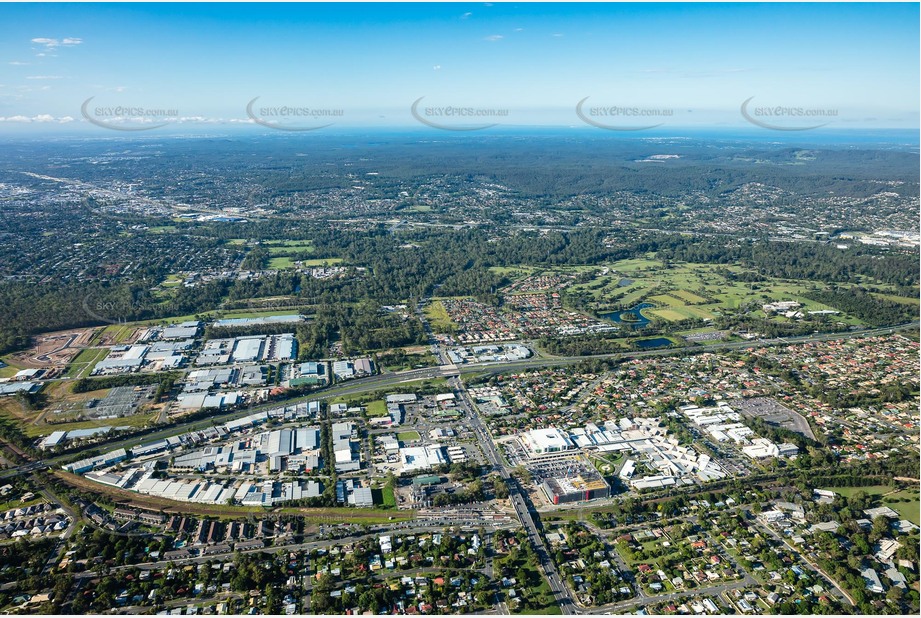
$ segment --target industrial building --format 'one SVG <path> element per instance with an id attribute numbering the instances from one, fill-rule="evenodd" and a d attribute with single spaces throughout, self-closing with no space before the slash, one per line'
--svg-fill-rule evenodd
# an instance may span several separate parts
<path id="1" fill-rule="evenodd" d="M 354 430 L 354 425 L 351 423 L 334 423 L 331 428 L 331 434 L 333 445 L 333 451 L 335 459 L 335 468 L 337 472 L 350 472 L 360 470 L 361 465 L 360 461 L 360 457 L 353 446 L 352 437 Z"/>
<path id="2" fill-rule="evenodd" d="M 337 480 L 336 489 L 337 502 L 353 506 L 365 508 L 373 507 L 373 494 L 371 488 L 367 487 L 361 487 L 358 482 L 353 479 Z"/>
<path id="3" fill-rule="evenodd" d="M 402 448 L 399 453 L 400 461 L 400 473 L 410 474 L 421 471 L 427 470 L 433 467 L 443 465 L 449 463 L 441 446 L 437 444 L 416 447 Z"/>
<path id="4" fill-rule="evenodd" d="M 335 361 L 332 365 L 332 372 L 337 379 L 343 380 L 365 375 L 371 375 L 374 371 L 373 362 L 367 358 Z"/>
<path id="5" fill-rule="evenodd" d="M 220 328 L 234 328 L 265 325 L 297 323 L 305 321 L 305 316 L 298 314 L 291 314 L 287 315 L 280 315 L 245 318 L 231 318 L 216 320 L 213 327 Z"/>
<path id="6" fill-rule="evenodd" d="M 297 343 L 294 333 L 285 334 L 218 339 L 213 339 L 206 342 L 196 361 L 196 365 L 211 365 L 265 361 L 270 362 L 291 360 L 297 357 Z"/>

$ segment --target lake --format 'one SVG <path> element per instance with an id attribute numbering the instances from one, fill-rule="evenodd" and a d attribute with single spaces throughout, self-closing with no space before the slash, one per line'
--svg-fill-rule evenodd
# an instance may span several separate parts
<path id="1" fill-rule="evenodd" d="M 628 310 L 608 312 L 598 314 L 600 318 L 606 319 L 624 326 L 628 326 L 633 329 L 639 329 L 645 327 L 651 321 L 641 314 L 641 310 L 647 308 L 654 307 L 654 305 L 649 303 L 642 303 Z M 621 316 L 624 314 L 630 314 L 634 318 L 628 317 L 625 321 Z"/>

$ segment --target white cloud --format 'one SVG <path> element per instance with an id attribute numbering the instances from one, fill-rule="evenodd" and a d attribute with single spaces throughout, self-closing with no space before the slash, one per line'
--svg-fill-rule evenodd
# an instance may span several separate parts
<path id="1" fill-rule="evenodd" d="M 55 117 L 49 114 L 41 114 L 31 117 L 22 115 L 18 115 L 4 118 L 0 116 L 0 122 L 17 123 L 52 123 L 65 124 L 74 121 L 74 118 L 69 116 L 59 117 Z"/>
<path id="2" fill-rule="evenodd" d="M 16 61 L 11 61 L 7 64 L 14 66 L 26 66 L 32 64 L 28 62 Z"/>
<path id="3" fill-rule="evenodd" d="M 441 70 L 441 65 L 434 65 L 432 69 L 436 71 Z"/>
<path id="4" fill-rule="evenodd" d="M 62 76 L 46 75 L 38 75 L 34 76 L 27 76 L 26 79 L 33 80 L 51 80 L 62 79 Z"/>
<path id="5" fill-rule="evenodd" d="M 50 50 L 62 46 L 73 46 L 82 44 L 83 42 L 82 38 L 68 37 L 60 40 L 55 38 L 37 37 L 31 39 L 31 42 L 36 44 L 43 45 Z"/>
<path id="6" fill-rule="evenodd" d="M 461 19 L 468 19 L 474 13 L 470 12 L 467 12 L 462 15 L 461 14 Z"/>
<path id="7" fill-rule="evenodd" d="M 494 35 L 486 36 L 484 40 L 491 42 L 495 42 L 503 39 L 505 37 L 502 35 L 500 35 L 496 34 L 498 35 Z"/>

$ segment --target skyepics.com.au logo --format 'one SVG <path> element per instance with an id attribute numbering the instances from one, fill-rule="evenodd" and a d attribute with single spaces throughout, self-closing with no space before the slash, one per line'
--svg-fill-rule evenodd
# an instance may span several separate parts
<path id="1" fill-rule="evenodd" d="M 97 321 L 112 324 L 118 324 L 135 319 L 146 309 L 145 305 L 135 300 L 121 299 L 108 299 L 96 298 L 91 294 L 83 298 L 82 308 L 86 315 Z"/>
<path id="2" fill-rule="evenodd" d="M 146 107 L 141 105 L 115 105 L 93 104 L 94 97 L 90 97 L 84 101 L 81 107 L 81 114 L 85 120 L 97 126 L 112 130 L 133 132 L 138 131 L 145 131 L 159 128 L 179 120 L 179 109 Z"/>
<path id="3" fill-rule="evenodd" d="M 829 121 L 816 123 L 816 119 L 832 119 L 838 117 L 840 111 L 836 109 L 778 105 L 772 106 L 755 106 L 750 103 L 756 97 L 750 97 L 741 104 L 740 111 L 744 119 L 757 127 L 778 131 L 802 131 L 815 129 L 828 125 Z"/>
<path id="4" fill-rule="evenodd" d="M 474 131 L 486 129 L 497 126 L 498 122 L 483 123 L 483 119 L 507 118 L 510 110 L 499 108 L 484 108 L 468 106 L 421 106 L 424 96 L 417 99 L 410 107 L 411 114 L 418 122 L 433 128 L 450 131 Z"/>
<path id="5" fill-rule="evenodd" d="M 650 122 L 654 120 L 669 119 L 674 116 L 674 110 L 670 108 L 656 108 L 632 106 L 587 106 L 586 103 L 590 97 L 585 97 L 576 104 L 576 114 L 585 123 L 598 128 L 615 131 L 638 131 L 647 130 L 662 126 L 665 122 Z"/>
<path id="6" fill-rule="evenodd" d="M 255 104 L 261 97 L 257 97 L 248 102 L 245 112 L 251 121 L 262 126 L 283 131 L 312 131 L 332 126 L 336 122 L 317 122 L 332 119 L 341 119 L 344 115 L 344 110 L 333 108 L 313 108 L 308 106 L 292 105 L 271 106 L 265 105 L 259 106 Z"/>

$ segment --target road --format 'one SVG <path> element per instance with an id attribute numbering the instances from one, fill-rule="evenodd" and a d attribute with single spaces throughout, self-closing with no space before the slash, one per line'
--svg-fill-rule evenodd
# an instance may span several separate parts
<path id="1" fill-rule="evenodd" d="M 378 537 L 380 533 L 374 533 L 343 538 L 297 543 L 245 550 L 211 554 L 173 560 L 152 561 L 112 567 L 108 570 L 112 573 L 136 569 L 157 571 L 176 566 L 199 564 L 230 559 L 237 553 L 270 553 L 311 551 L 315 549 L 337 546 L 353 543 L 359 540 Z M 473 571 L 485 573 L 487 568 L 433 566 L 431 567 L 414 567 L 415 571 L 423 572 L 452 571 Z M 444 532 L 445 526 L 422 526 L 405 531 L 405 534 L 416 534 L 426 532 Z M 93 569 L 74 574 L 74 578 L 93 578 L 99 576 L 97 570 Z M 388 570 L 385 574 L 389 576 L 394 574 L 398 571 Z"/>
<path id="2" fill-rule="evenodd" d="M 771 536 L 777 541 L 783 543 L 786 548 L 800 561 L 805 564 L 815 573 L 832 585 L 836 595 L 847 600 L 852 607 L 856 607 L 856 603 L 849 593 L 824 571 L 803 554 L 784 538 L 769 526 L 765 525 L 759 520 L 755 518 L 755 522 L 759 529 L 764 531 Z"/>
<path id="3" fill-rule="evenodd" d="M 207 419 L 173 424 L 161 430 L 147 434 L 141 437 L 129 438 L 106 443 L 106 449 L 129 448 L 140 443 L 146 443 L 223 423 L 260 411 L 287 405 L 379 390 L 403 383 L 438 378 L 448 378 L 464 374 L 488 372 L 514 372 L 534 368 L 571 365 L 593 359 L 610 359 L 614 360 L 684 354 L 691 352 L 713 352 L 722 350 L 749 349 L 814 341 L 825 341 L 888 334 L 901 330 L 917 329 L 921 323 L 913 322 L 897 326 L 841 333 L 815 334 L 805 336 L 767 340 L 724 342 L 689 347 L 571 357 L 555 357 L 537 356 L 521 361 L 507 362 L 473 363 L 456 366 L 447 364 L 439 366 L 373 375 L 338 384 L 305 396 L 215 415 Z M 50 458 L 39 463 L 43 465 L 59 465 L 73 458 L 73 454 Z M 447 363 L 429 328 L 428 330 L 435 355 L 443 363 Z M 11 475 L 9 470 L 0 478 Z"/>
<path id="4" fill-rule="evenodd" d="M 540 533 L 540 529 L 525 492 L 511 474 L 498 451 L 484 422 L 459 376 L 468 373 L 517 371 L 538 367 L 571 365 L 590 359 L 622 359 L 753 348 L 889 334 L 899 330 L 918 329 L 918 322 L 891 327 L 839 333 L 818 334 L 782 339 L 716 343 L 677 349 L 666 349 L 576 357 L 537 357 L 509 363 L 475 363 L 458 366 L 449 366 L 423 315 L 423 322 L 431 339 L 433 353 L 441 366 L 370 376 L 334 386 L 301 398 L 266 404 L 255 408 L 216 415 L 209 419 L 175 424 L 158 432 L 106 444 L 107 449 L 128 448 L 142 442 L 149 442 L 242 417 L 257 411 L 302 402 L 378 390 L 402 383 L 444 377 L 466 411 L 467 417 L 489 463 L 508 485 L 510 502 L 538 557 L 540 568 L 564 614 L 589 613 L 606 613 L 628 609 L 650 601 L 641 596 L 631 600 L 588 610 L 578 607 L 552 561 Z M 738 582 L 654 597 L 656 602 L 668 601 L 691 595 L 716 594 L 749 584 L 744 578 Z M 28 463 L 0 473 L 0 478 L 31 472 L 44 466 L 58 464 L 73 456 L 69 455 Z M 827 579 L 846 597 L 846 593 L 808 560 L 803 560 Z M 212 560 L 221 556 L 215 555 L 190 559 L 194 562 Z M 317 546 L 315 542 L 284 548 L 306 548 Z M 49 559 L 49 563 L 58 556 L 56 551 Z"/>
<path id="5" fill-rule="evenodd" d="M 498 452 L 481 416 L 470 398 L 462 381 L 457 377 L 451 377 L 449 383 L 457 399 L 467 411 L 468 418 L 487 459 L 493 470 L 498 472 L 509 488 L 509 499 L 518 517 L 528 536 L 529 541 L 537 554 L 542 574 L 547 580 L 558 604 L 564 614 L 574 614 L 578 612 L 571 595 L 556 568 L 545 545 L 536 521 L 528 504 L 526 493 L 511 475 Z"/>

